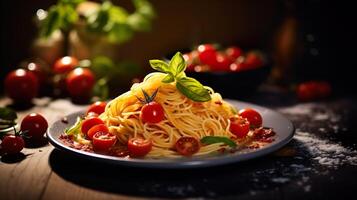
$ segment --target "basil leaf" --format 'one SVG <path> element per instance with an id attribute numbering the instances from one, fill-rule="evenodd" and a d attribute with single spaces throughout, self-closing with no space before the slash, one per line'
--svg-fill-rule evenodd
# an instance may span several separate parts
<path id="1" fill-rule="evenodd" d="M 201 102 L 205 102 L 211 100 L 211 97 L 207 89 L 203 87 L 203 85 L 195 79 L 194 78 L 186 77 L 182 77 L 178 79 L 176 85 L 177 89 L 183 94 L 190 99 L 194 101 Z"/>
<path id="2" fill-rule="evenodd" d="M 177 52 L 172 58 L 169 64 L 169 65 L 174 72 L 175 77 L 176 76 L 182 72 L 186 69 L 186 63 L 181 53 L 179 52 Z"/>
<path id="3" fill-rule="evenodd" d="M 113 43 L 123 43 L 131 39 L 133 35 L 133 31 L 127 24 L 123 24 L 115 23 L 109 32 L 108 37 L 109 41 Z"/>
<path id="4" fill-rule="evenodd" d="M 162 81 L 162 82 L 166 83 L 170 83 L 175 81 L 175 79 L 171 74 L 167 74 Z"/>
<path id="5" fill-rule="evenodd" d="M 3 120 L 9 121 L 13 121 L 17 119 L 17 115 L 16 112 L 9 108 L 3 107 L 4 108 L 0 108 L 0 119 Z"/>
<path id="6" fill-rule="evenodd" d="M 152 68 L 158 71 L 167 73 L 172 74 L 171 70 L 168 64 L 165 62 L 161 60 L 150 60 L 149 62 Z"/>
<path id="7" fill-rule="evenodd" d="M 234 148 L 235 147 L 238 145 L 232 140 L 226 137 L 212 136 L 206 136 L 201 139 L 201 143 L 206 144 L 223 143 L 229 146 Z"/>

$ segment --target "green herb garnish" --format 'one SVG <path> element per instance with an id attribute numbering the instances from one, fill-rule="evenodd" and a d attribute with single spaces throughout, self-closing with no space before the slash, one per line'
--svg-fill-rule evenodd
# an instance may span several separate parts
<path id="1" fill-rule="evenodd" d="M 65 133 L 68 135 L 76 135 L 80 133 L 81 131 L 82 120 L 83 121 L 80 117 L 78 117 L 76 122 L 73 126 L 68 129 L 65 130 Z"/>
<path id="2" fill-rule="evenodd" d="M 16 112 L 9 108 L 4 107 L 0 107 L 0 129 L 3 129 L 8 128 L 12 126 L 16 125 L 16 124 L 15 120 L 17 119 L 17 115 Z"/>
<path id="3" fill-rule="evenodd" d="M 176 88 L 183 94 L 190 99 L 194 101 L 201 102 L 205 102 L 211 100 L 211 97 L 208 90 L 198 81 L 196 79 L 186 76 L 185 72 L 184 72 L 187 66 L 185 61 L 181 53 L 177 52 L 172 58 L 169 63 L 162 60 L 151 60 L 149 61 L 152 68 L 156 70 L 167 74 L 161 82 L 167 83 L 176 82 Z"/>
<path id="4" fill-rule="evenodd" d="M 201 139 L 201 143 L 209 145 L 207 144 L 222 143 L 223 143 L 233 148 L 237 146 L 237 144 L 232 140 L 226 137 L 212 136 L 206 136 Z"/>

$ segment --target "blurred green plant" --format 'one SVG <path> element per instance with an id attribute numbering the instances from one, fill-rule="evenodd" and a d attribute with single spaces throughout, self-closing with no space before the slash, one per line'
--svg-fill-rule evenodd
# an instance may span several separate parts
<path id="1" fill-rule="evenodd" d="M 109 86 L 111 81 L 118 82 L 122 81 L 123 82 L 130 82 L 130 79 L 139 76 L 143 73 L 143 69 L 137 64 L 133 62 L 127 61 L 115 62 L 109 58 L 105 56 L 97 56 L 91 60 L 90 68 L 96 75 L 97 81 L 94 87 L 93 91 L 93 95 L 97 97 L 101 100 L 106 100 L 109 96 Z"/>
<path id="2" fill-rule="evenodd" d="M 96 33 L 107 37 L 109 42 L 120 44 L 129 40 L 132 38 L 135 31 L 142 32 L 151 30 L 151 22 L 155 15 L 152 5 L 146 0 L 132 0 L 135 8 L 134 13 L 129 14 L 124 8 L 114 5 L 110 0 L 105 0 L 95 12 L 92 12 L 85 16 L 86 25 L 88 32 Z M 44 37 L 48 37 L 57 30 L 60 30 L 65 33 L 68 33 L 79 18 L 76 9 L 79 3 L 86 1 L 84 0 L 59 0 L 57 4 L 50 7 L 46 18 L 40 23 L 40 36 Z"/>
<path id="3" fill-rule="evenodd" d="M 16 123 L 15 120 L 17 119 L 17 115 L 16 112 L 9 108 L 4 107 L 0 107 L 0 130 L 3 129 L 5 129 L 13 126 L 17 124 Z"/>

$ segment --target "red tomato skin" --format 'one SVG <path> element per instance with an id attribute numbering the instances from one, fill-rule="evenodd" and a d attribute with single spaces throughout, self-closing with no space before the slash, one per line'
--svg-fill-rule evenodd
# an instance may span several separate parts
<path id="1" fill-rule="evenodd" d="M 234 61 L 243 54 L 242 48 L 241 50 L 239 47 L 232 46 L 232 47 L 227 48 L 225 52 L 228 57 L 233 61 Z"/>
<path id="2" fill-rule="evenodd" d="M 100 151 L 105 152 L 109 151 L 111 147 L 113 147 L 117 140 L 115 135 L 109 134 L 111 133 L 97 132 L 93 137 L 93 142 L 92 142 L 94 150 L 96 151 Z M 104 139 L 100 137 L 105 136 L 106 138 Z"/>
<path id="3" fill-rule="evenodd" d="M 96 125 L 100 124 L 104 124 L 104 122 L 99 118 L 95 117 L 91 117 L 86 119 L 82 122 L 82 125 L 81 129 L 82 133 L 83 133 L 87 135 L 87 134 L 90 129 L 91 128 Z"/>
<path id="4" fill-rule="evenodd" d="M 87 111 L 87 116 L 88 114 L 88 113 L 92 112 L 98 114 L 98 115 L 102 114 L 105 110 L 105 108 L 107 104 L 106 102 L 105 102 L 98 101 L 90 105 Z"/>
<path id="5" fill-rule="evenodd" d="M 239 138 L 243 138 L 246 137 L 249 132 L 250 128 L 250 124 L 248 120 L 244 118 L 240 117 L 236 118 L 231 118 L 230 121 L 230 131 Z"/>
<path id="6" fill-rule="evenodd" d="M 301 101 L 310 101 L 325 98 L 331 95 L 331 90 L 332 92 L 331 86 L 328 82 L 324 81 L 306 81 L 308 82 L 304 82 L 298 85 L 296 92 L 297 92 L 298 99 Z"/>
<path id="7" fill-rule="evenodd" d="M 208 44 L 203 44 L 205 45 L 199 45 L 198 48 L 198 56 L 201 63 L 202 64 L 211 65 L 215 65 L 217 64 L 216 55 L 217 54 L 215 49 L 212 45 Z"/>
<path id="8" fill-rule="evenodd" d="M 253 109 L 249 108 L 247 108 L 239 111 L 239 115 L 242 117 L 247 119 L 252 127 L 261 127 L 262 125 L 262 117 L 258 112 Z"/>
<path id="9" fill-rule="evenodd" d="M 251 52 L 247 54 L 245 59 L 244 62 L 247 66 L 245 66 L 249 69 L 255 69 L 260 67 L 264 64 L 262 59 L 260 55 L 257 53 Z"/>
<path id="10" fill-rule="evenodd" d="M 127 144 L 129 152 L 132 157 L 143 157 L 149 153 L 151 151 L 152 147 L 152 143 L 150 140 L 146 140 L 141 138 L 132 138 L 128 140 L 128 144 Z"/>
<path id="11" fill-rule="evenodd" d="M 11 72 L 6 76 L 5 81 L 5 93 L 12 99 L 16 102 L 30 102 L 33 98 L 37 96 L 38 91 L 39 87 L 37 78 L 32 72 L 22 69 L 18 69 Z"/>
<path id="12" fill-rule="evenodd" d="M 72 70 L 77 66 L 79 65 L 79 64 L 78 60 L 74 57 L 69 56 L 65 56 L 57 60 L 54 65 L 53 68 L 54 73 L 59 74 L 63 74 L 68 73 Z"/>
<path id="13" fill-rule="evenodd" d="M 191 156 L 199 151 L 200 147 L 200 143 L 196 138 L 184 136 L 180 138 L 179 138 L 175 144 L 175 148 L 178 153 L 184 156 Z"/>
<path id="14" fill-rule="evenodd" d="M 13 135 L 8 135 L 4 137 L 2 141 L 1 146 L 3 152 L 9 154 L 15 154 L 20 153 L 23 148 L 25 144 L 25 143 L 22 137 Z"/>
<path id="15" fill-rule="evenodd" d="M 109 131 L 108 127 L 104 124 L 99 124 L 95 125 L 89 129 L 87 133 L 87 137 L 92 140 L 94 135 L 98 132 L 109 133 Z"/>
<path id="16" fill-rule="evenodd" d="M 214 71 L 228 71 L 230 68 L 231 63 L 232 65 L 232 60 L 227 57 L 227 56 L 223 54 L 217 53 L 216 56 L 216 61 L 214 65 L 211 65 L 211 69 Z"/>
<path id="17" fill-rule="evenodd" d="M 158 103 L 154 101 L 144 105 L 141 110 L 140 117 L 144 123 L 157 123 L 163 120 L 165 115 L 164 114 L 164 110 L 162 106 Z"/>
<path id="18" fill-rule="evenodd" d="M 66 81 L 67 89 L 69 93 L 72 97 L 86 97 L 90 96 L 93 87 L 95 82 L 95 78 L 93 74 L 89 69 L 81 68 L 76 68 L 68 74 Z"/>
<path id="19" fill-rule="evenodd" d="M 37 113 L 32 113 L 24 117 L 21 123 L 21 131 L 26 131 L 26 136 L 27 134 L 30 138 L 37 139 L 41 139 L 44 135 L 46 132 L 48 127 L 48 123 L 46 119 L 41 115 Z"/>

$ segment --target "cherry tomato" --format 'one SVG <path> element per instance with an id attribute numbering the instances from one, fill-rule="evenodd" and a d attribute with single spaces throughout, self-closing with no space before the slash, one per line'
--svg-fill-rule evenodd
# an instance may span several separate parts
<path id="1" fill-rule="evenodd" d="M 20 152 L 24 147 L 25 143 L 22 137 L 13 135 L 8 135 L 4 137 L 1 144 L 2 150 L 4 153 L 9 154 L 16 154 Z"/>
<path id="2" fill-rule="evenodd" d="M 205 72 L 210 71 L 210 67 L 207 65 L 197 65 L 194 67 L 194 71 L 197 72 Z"/>
<path id="3" fill-rule="evenodd" d="M 219 71 L 226 71 L 230 69 L 230 66 L 232 63 L 231 59 L 227 57 L 227 56 L 223 54 L 217 53 L 216 56 L 216 63 L 213 65 L 211 65 L 212 70 Z"/>
<path id="4" fill-rule="evenodd" d="M 67 73 L 74 69 L 75 67 L 79 65 L 79 63 L 77 59 L 73 57 L 67 56 L 65 56 L 56 61 L 54 65 L 53 70 L 56 74 L 62 74 Z"/>
<path id="5" fill-rule="evenodd" d="M 241 56 L 243 52 L 242 49 L 238 48 L 240 47 L 235 47 L 234 46 L 227 48 L 225 51 L 226 55 L 233 61 L 234 61 L 239 57 Z"/>
<path id="6" fill-rule="evenodd" d="M 18 69 L 16 70 L 11 72 L 6 76 L 5 81 L 5 91 L 8 96 L 16 102 L 29 102 L 37 95 L 39 86 L 38 84 L 38 80 L 35 75 L 31 72 L 23 69 Z"/>
<path id="7" fill-rule="evenodd" d="M 94 150 L 98 151 L 102 151 L 106 152 L 108 151 L 113 147 L 117 140 L 115 135 L 109 133 L 101 132 L 97 132 L 93 137 L 93 146 Z"/>
<path id="8" fill-rule="evenodd" d="M 239 111 L 239 115 L 242 117 L 247 119 L 252 127 L 254 127 L 254 128 L 262 126 L 262 116 L 256 111 L 250 108 L 246 108 Z"/>
<path id="9" fill-rule="evenodd" d="M 302 83 L 297 87 L 297 95 L 300 101 L 309 101 L 324 98 L 328 97 L 331 93 L 331 87 L 329 83 L 324 81 L 310 81 Z"/>
<path id="10" fill-rule="evenodd" d="M 33 139 L 40 139 L 43 137 L 47 130 L 48 126 L 47 120 L 41 115 L 37 113 L 32 113 L 24 117 L 21 123 L 21 131 L 25 132 L 26 130 L 26 135 Z"/>
<path id="11" fill-rule="evenodd" d="M 203 45 L 199 45 L 198 48 L 198 56 L 201 63 L 202 64 L 212 65 L 216 65 L 217 62 L 216 57 L 216 52 L 215 48 L 211 45 L 210 44 L 207 44 Z"/>
<path id="12" fill-rule="evenodd" d="M 25 67 L 26 69 L 27 70 L 31 72 L 36 76 L 40 87 L 41 87 L 46 83 L 47 79 L 47 75 L 45 71 L 41 65 L 37 63 L 33 62 L 29 62 L 31 63 L 27 63 Z"/>
<path id="13" fill-rule="evenodd" d="M 105 108 L 107 104 L 105 103 L 107 102 L 105 102 L 98 101 L 90 105 L 87 111 L 87 114 L 91 112 L 97 113 L 99 115 L 105 111 Z"/>
<path id="14" fill-rule="evenodd" d="M 130 138 L 127 145 L 131 156 L 136 157 L 142 157 L 146 155 L 150 152 L 152 148 L 152 144 L 151 140 L 147 140 L 140 138 Z"/>
<path id="15" fill-rule="evenodd" d="M 103 124 L 99 124 L 95 125 L 88 130 L 87 135 L 88 138 L 93 139 L 93 136 L 98 132 L 109 133 L 109 130 L 107 126 Z"/>
<path id="16" fill-rule="evenodd" d="M 245 61 L 245 63 L 249 69 L 253 69 L 261 67 L 264 64 L 261 55 L 255 52 L 251 52 L 247 54 L 244 63 Z"/>
<path id="17" fill-rule="evenodd" d="M 152 123 L 157 123 L 163 120 L 164 118 L 164 110 L 162 106 L 158 103 L 154 101 L 144 105 L 141 110 L 140 117 L 145 124 L 145 122 Z"/>
<path id="18" fill-rule="evenodd" d="M 184 136 L 184 137 L 179 138 L 175 145 L 175 148 L 179 154 L 186 156 L 190 156 L 198 152 L 200 148 L 200 142 L 196 139 L 194 137 L 190 137 Z"/>
<path id="19" fill-rule="evenodd" d="M 250 128 L 250 124 L 248 120 L 245 118 L 239 117 L 235 118 L 237 117 L 230 119 L 230 131 L 234 134 L 239 138 L 243 138 L 247 136 L 248 133 Z"/>
<path id="20" fill-rule="evenodd" d="M 198 52 L 196 51 L 192 51 L 192 52 L 184 54 L 183 55 L 184 58 L 186 62 L 187 66 L 186 70 L 189 71 L 194 71 L 194 67 L 198 64 L 199 64 L 198 59 Z"/>
<path id="21" fill-rule="evenodd" d="M 89 97 L 92 91 L 95 82 L 95 78 L 93 74 L 89 69 L 81 68 L 76 68 L 68 74 L 66 81 L 67 89 L 71 96 L 80 98 L 81 97 Z"/>
<path id="22" fill-rule="evenodd" d="M 100 124 L 104 124 L 104 123 L 100 118 L 96 117 L 90 117 L 86 119 L 82 122 L 82 126 L 81 129 L 82 133 L 86 134 L 87 135 L 89 130 L 94 126 Z"/>

